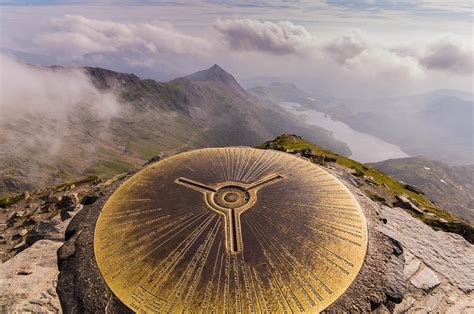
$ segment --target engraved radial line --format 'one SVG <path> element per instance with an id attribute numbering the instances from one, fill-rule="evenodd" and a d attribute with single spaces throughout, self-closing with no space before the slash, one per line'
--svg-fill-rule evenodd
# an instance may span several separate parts
<path id="1" fill-rule="evenodd" d="M 215 240 L 218 229 L 221 223 L 218 219 L 213 229 L 209 232 L 209 236 L 203 244 L 204 246 L 204 256 L 201 256 L 199 262 L 199 268 L 194 274 L 193 280 L 189 288 L 184 302 L 183 311 L 187 309 L 189 303 L 193 298 L 195 291 L 197 285 L 202 278 L 202 272 L 209 256 L 210 251 Z"/>
<path id="2" fill-rule="evenodd" d="M 232 164 L 233 162 L 231 154 L 231 150 L 228 148 L 224 148 L 224 149 L 226 156 L 226 163 L 227 177 L 227 181 L 231 181 L 233 180 L 232 175 Z"/>
<path id="3" fill-rule="evenodd" d="M 226 175 L 225 160 L 225 155 L 222 150 L 223 149 L 219 149 L 216 154 L 217 158 L 218 156 L 219 164 L 221 167 L 223 175 L 223 181 L 227 181 L 228 179 Z"/>
<path id="4" fill-rule="evenodd" d="M 296 234 L 296 237 L 294 237 L 295 240 L 307 247 L 322 257 L 327 261 L 345 274 L 349 274 L 349 272 L 324 254 L 315 249 L 303 240 L 302 241 L 301 237 Z M 273 222 L 269 219 L 262 215 L 258 213 L 256 214 L 262 217 L 262 218 L 279 229 L 284 229 L 295 235 L 294 231 L 282 225 L 278 225 Z M 318 245 L 311 241 L 311 242 L 314 246 L 318 246 Z"/>
<path id="5" fill-rule="evenodd" d="M 224 150 L 226 159 L 226 180 L 228 181 L 232 180 L 231 173 L 231 169 L 232 161 L 229 155 L 229 149 L 225 148 Z"/>
<path id="6" fill-rule="evenodd" d="M 298 240 L 305 242 L 307 241 L 311 243 L 315 246 L 332 255 L 347 265 L 347 266 L 354 267 L 354 264 L 346 259 L 320 245 L 311 240 L 307 240 L 305 241 L 301 240 L 301 236 L 297 235 L 297 233 L 293 230 L 291 228 L 287 227 L 284 226 L 279 223 L 275 223 L 273 219 L 269 218 L 266 218 L 266 220 L 274 225 L 278 225 L 282 228 L 287 230 L 291 233 L 298 236 Z M 331 260 L 325 255 L 321 253 L 318 253 L 325 257 L 333 263 L 335 263 L 335 262 Z M 343 267 L 338 265 L 340 268 L 347 272 Z M 256 214 L 260 215 L 262 214 L 258 213 Z"/>
<path id="7" fill-rule="evenodd" d="M 277 169 L 275 169 L 274 173 L 283 173 L 287 172 L 288 167 L 283 166 L 281 162 L 279 162 L 283 159 L 283 155 L 279 156 L 276 156 L 272 159 L 270 159 L 270 163 L 263 169 L 261 171 L 258 175 L 260 175 L 260 173 L 264 172 L 270 169 L 271 168 L 277 167 Z"/>
<path id="8" fill-rule="evenodd" d="M 112 275 L 112 280 L 119 276 L 125 271 L 136 266 L 142 260 L 146 257 L 151 254 L 157 249 L 165 243 L 169 241 L 171 239 L 176 235 L 176 233 L 168 239 L 164 241 L 159 245 L 151 251 L 149 252 L 145 255 L 140 256 L 140 258 L 133 258 L 131 263 L 129 263 L 125 268 L 122 264 L 120 270 L 116 273 Z M 128 256 L 125 256 L 117 260 L 116 263 L 121 262 L 125 259 L 123 258 Z M 106 268 L 107 269 L 113 265 L 108 264 Z M 133 257 L 136 255 L 132 255 L 128 255 Z M 206 219 L 209 221 L 210 217 Z M 203 224 L 207 221 L 205 220 L 204 220 Z M 184 228 L 186 228 L 190 225 L 188 224 L 189 225 Z M 140 250 L 143 249 L 142 247 Z"/>
<path id="9" fill-rule="evenodd" d="M 226 181 L 229 181 L 233 178 L 229 177 L 231 176 L 230 171 L 230 160 L 228 150 L 227 148 L 224 148 L 225 164 L 224 162 L 226 174 Z"/>
<path id="10" fill-rule="evenodd" d="M 330 218 L 332 219 L 334 223 L 338 223 L 343 225 L 349 227 L 360 230 L 362 229 L 362 225 L 360 220 L 352 219 L 348 217 L 338 216 L 333 214 L 329 212 L 322 212 L 320 216 L 325 217 L 323 218 L 319 217 L 319 216 L 315 216 L 315 214 L 301 211 L 298 215 L 300 217 L 306 219 L 310 221 L 314 219 L 322 220 L 326 221 Z M 274 207 L 279 209 L 279 213 L 281 214 L 290 215 L 295 215 L 294 211 L 289 210 L 285 210 L 283 207 L 279 208 L 280 207 Z M 339 221 L 338 219 L 345 220 L 349 220 L 354 223 L 360 223 L 356 225 L 347 223 L 343 221 Z"/>
<path id="11" fill-rule="evenodd" d="M 134 248 L 133 244 L 138 243 L 140 239 L 140 238 L 133 241 L 128 242 L 122 246 L 111 251 L 112 252 L 106 251 L 104 248 L 104 252 L 107 252 L 107 253 L 101 256 L 101 259 L 106 260 L 122 252 L 123 251 L 125 246 L 129 246 L 130 248 L 129 252 L 126 254 L 121 254 L 121 257 L 116 260 L 115 263 L 123 262 L 122 261 L 128 257 L 133 256 L 139 253 L 147 247 L 143 246 L 135 246 Z M 152 235 L 161 231 L 159 227 L 158 229 L 145 236 L 146 238 L 150 238 Z M 114 265 L 114 263 L 111 263 L 106 265 L 105 269 L 108 269 Z M 157 241 L 161 240 L 162 237 L 158 237 Z M 201 214 L 201 216 L 197 216 L 198 219 L 202 216 Z M 181 224 L 182 225 L 186 223 L 186 221 Z M 203 212 L 203 215 L 207 213 Z M 155 241 L 156 237 L 155 239 L 152 241 Z"/>
<path id="12" fill-rule="evenodd" d="M 169 241 L 177 235 L 179 233 L 175 233 L 174 235 L 162 242 L 153 249 L 144 255 L 143 255 L 136 259 L 128 265 L 124 267 L 123 265 L 121 269 L 120 270 L 120 274 L 133 267 L 143 260 L 144 259 L 153 253 L 158 249 L 164 244 Z M 211 213 L 209 213 L 207 220 L 209 220 L 213 218 Z M 190 226 L 193 222 L 189 224 L 184 228 L 182 230 Z M 163 236 L 168 235 L 171 231 L 175 231 L 171 230 Z M 202 223 L 202 224 L 206 224 L 206 220 Z"/>
<path id="13" fill-rule="evenodd" d="M 210 277 L 209 281 L 206 286 L 205 297 L 203 303 L 202 309 L 202 313 L 207 313 L 208 311 L 208 307 L 210 295 L 211 287 L 213 284 L 217 266 L 220 254 L 221 246 L 223 241 L 219 241 L 217 252 L 215 256 L 215 260 L 211 278 Z"/>
<path id="14" fill-rule="evenodd" d="M 147 238 L 151 237 L 152 235 L 161 231 L 160 228 L 156 228 L 156 230 L 150 232 L 145 229 L 143 233 L 135 234 L 133 238 L 128 241 L 118 249 L 113 251 L 113 254 L 108 253 L 103 256 L 103 258 L 108 258 L 130 248 L 130 253 L 136 250 L 142 250 L 146 247 L 139 247 L 141 246 L 134 247 L 134 244 L 138 243 L 142 238 L 143 234 L 147 234 Z M 198 212 L 198 214 L 194 215 L 188 215 L 191 216 L 183 221 L 180 219 L 174 222 L 167 226 L 172 227 L 177 224 L 173 230 L 182 226 L 193 220 L 194 221 L 200 218 L 205 215 L 209 213 L 203 210 Z M 162 239 L 162 237 L 159 237 L 146 244 L 153 245 L 155 241 L 158 241 Z M 156 226 L 159 227 L 161 226 Z M 164 236 L 167 234 L 163 235 Z"/>
<path id="15" fill-rule="evenodd" d="M 162 281 L 163 281 L 167 278 L 171 271 L 171 270 L 175 268 L 177 264 L 204 231 L 204 228 L 193 231 L 188 237 L 187 237 L 177 245 L 177 246 L 167 257 L 163 259 L 157 267 L 145 278 L 141 282 L 145 281 L 152 277 L 155 282 L 153 286 L 152 291 L 156 291 Z M 156 271 L 160 271 L 159 272 L 158 276 L 155 276 Z M 167 264 L 169 259 L 171 259 L 171 263 Z M 219 220 L 216 221 L 219 222 Z"/>
<path id="16" fill-rule="evenodd" d="M 331 289 L 315 274 L 302 262 L 298 259 L 292 254 L 290 252 L 291 248 L 290 248 L 282 242 L 278 242 L 282 245 L 282 249 L 286 252 L 287 252 L 289 258 L 293 259 L 293 260 L 307 270 L 315 280 L 319 283 L 320 283 L 327 293 L 331 294 L 333 293 Z M 268 230 L 263 224 L 257 223 L 257 221 L 249 216 L 248 219 L 252 219 L 253 224 L 258 226 L 259 225 L 261 229 L 267 231 L 267 233 L 271 234 Z"/>
<path id="17" fill-rule="evenodd" d="M 277 156 L 273 155 L 272 156 L 262 163 L 258 169 L 256 169 L 251 177 L 252 180 L 254 180 L 263 173 L 267 170 L 273 165 L 281 159 L 281 156 Z"/>
<path id="18" fill-rule="evenodd" d="M 247 182 L 249 180 L 249 176 L 253 174 L 252 173 L 255 167 L 259 164 L 261 159 L 263 156 L 265 151 L 262 150 L 260 154 L 255 161 L 248 170 L 247 173 L 243 179 L 244 182 Z"/>
<path id="19" fill-rule="evenodd" d="M 238 155 L 236 151 L 237 150 L 232 149 L 231 151 L 232 161 L 231 165 L 232 167 L 232 181 L 236 181 L 236 172 L 238 164 Z"/>
<path id="20" fill-rule="evenodd" d="M 250 266 L 247 266 L 247 272 L 248 272 L 251 283 L 252 288 L 254 296 L 254 297 L 256 304 L 260 311 L 260 313 L 263 313 L 258 296 L 257 289 L 256 291 L 256 286 L 253 279 L 253 273 L 250 268 Z"/>
<path id="21" fill-rule="evenodd" d="M 150 238 L 155 234 L 160 231 L 166 230 L 166 227 L 171 227 L 186 219 L 186 217 L 183 217 L 178 220 L 172 224 L 164 225 L 158 225 L 151 233 L 146 228 L 144 234 L 147 234 L 143 237 L 143 233 L 137 234 L 141 236 L 136 237 L 133 241 L 128 240 L 125 244 L 117 244 L 117 242 L 112 242 L 114 243 L 107 242 L 101 246 L 101 249 L 108 253 L 103 255 L 103 258 L 108 258 L 121 252 L 125 249 L 130 249 L 134 250 L 134 245 L 140 242 Z M 186 214 L 193 219 L 199 218 L 199 216 Z M 204 210 L 201 214 L 205 214 Z"/>
<path id="22" fill-rule="evenodd" d="M 245 303 L 243 296 L 241 299 L 241 307 L 243 310 L 243 312 L 250 312 L 254 313 L 255 311 L 251 294 L 250 293 L 248 285 L 249 285 L 248 281 L 248 277 L 247 275 L 245 259 L 244 255 L 244 251 L 241 252 L 238 263 L 240 270 L 241 268 L 242 278 L 242 283 L 244 287 L 245 299 Z"/>
<path id="23" fill-rule="evenodd" d="M 108 233 L 104 236 L 100 238 L 103 242 L 104 241 L 110 238 L 116 239 L 116 234 L 123 234 L 127 230 L 131 230 L 143 226 L 137 222 L 132 221 L 132 223 L 126 222 L 114 225 L 120 227 L 116 230 L 110 231 L 111 230 L 106 230 Z M 176 211 L 177 216 L 173 219 L 172 223 L 176 221 L 180 221 L 182 217 L 190 216 L 195 215 L 201 213 L 199 212 L 205 210 L 201 207 L 201 209 L 196 212 L 191 212 L 190 210 L 180 211 Z M 165 215 L 163 216 L 159 216 L 151 220 L 160 219 L 160 224 L 153 227 L 160 226 L 162 220 L 163 225 L 169 223 L 170 215 Z M 124 228 L 119 228 L 122 226 L 126 226 L 130 225 L 131 223 L 132 227 Z M 194 211 L 200 207 L 193 209 Z M 146 229 L 143 233 L 147 233 Z"/>
<path id="24" fill-rule="evenodd" d="M 236 179 L 238 181 L 240 181 L 242 176 L 243 170 L 244 169 L 245 169 L 247 163 L 248 163 L 250 152 L 248 149 L 245 150 L 241 152 L 242 157 L 242 161 L 240 164 L 238 173 Z"/>
<path id="25" fill-rule="evenodd" d="M 302 212 L 306 212 L 313 209 L 320 211 L 316 214 L 323 217 L 334 218 L 340 218 L 339 214 L 344 214 L 348 216 L 349 221 L 356 223 L 361 221 L 355 217 L 352 219 L 349 218 L 357 215 L 356 214 L 340 212 L 332 208 L 328 208 L 322 205 L 316 207 L 300 205 L 296 205 L 283 203 L 277 203 L 273 204 L 266 202 L 261 202 L 262 205 L 267 206 L 272 206 L 273 208 L 277 208 L 281 210 L 284 208 L 298 209 Z M 322 210 L 328 210 L 325 212 Z"/>
<path id="26" fill-rule="evenodd" d="M 262 162 L 261 158 L 258 163 L 248 178 L 248 180 L 254 181 L 253 180 L 257 177 L 257 173 L 261 170 L 260 169 L 270 162 L 269 159 L 264 159 Z M 270 159 L 274 158 L 274 156 L 273 155 Z M 265 155 L 265 151 L 264 153 L 261 155 Z"/>
<path id="27" fill-rule="evenodd" d="M 250 156 L 249 157 L 244 169 L 243 169 L 241 177 L 241 181 L 245 181 L 245 177 L 248 173 L 251 166 L 252 165 L 254 164 L 251 162 L 257 158 L 255 155 L 256 155 L 256 150 L 252 150 L 252 152 Z"/>
<path id="28" fill-rule="evenodd" d="M 237 176 L 237 172 L 240 159 L 240 155 L 236 150 L 232 150 L 233 159 L 232 166 L 233 164 L 232 176 L 232 180 L 235 181 L 236 181 Z"/>
<path id="29" fill-rule="evenodd" d="M 202 160 L 211 160 L 209 169 L 211 169 L 214 171 L 215 175 L 216 182 L 223 181 L 225 180 L 225 178 L 222 170 L 220 166 L 220 160 L 218 159 L 218 155 L 212 154 L 210 152 L 206 151 Z"/>
<path id="30" fill-rule="evenodd" d="M 210 173 L 211 172 L 213 177 L 217 180 L 222 180 L 222 178 L 220 178 L 218 172 L 217 173 L 215 166 L 214 168 L 215 163 L 212 163 L 212 166 L 208 167 Z M 209 153 L 205 154 L 204 153 L 204 152 L 200 150 L 199 152 L 200 158 L 201 159 L 203 160 L 210 159 L 212 158 L 206 158 L 209 157 Z"/>
<path id="31" fill-rule="evenodd" d="M 248 163 L 249 159 L 249 153 L 250 151 L 246 149 L 246 150 L 242 152 L 243 157 L 242 161 L 243 160 L 240 164 L 240 165 L 237 177 L 236 178 L 237 181 L 240 181 L 243 173 L 243 171 Z"/>
<path id="32" fill-rule="evenodd" d="M 137 215 L 145 213 L 149 213 L 155 211 L 161 211 L 162 209 L 163 208 L 159 208 L 147 209 L 140 208 L 131 210 L 123 211 L 122 211 L 114 213 L 104 214 L 103 217 L 104 220 L 109 220 L 121 218 L 126 217 L 128 217 L 132 215 Z"/>
<path id="33" fill-rule="evenodd" d="M 286 206 L 304 207 L 313 209 L 317 209 L 326 208 L 330 210 L 334 210 L 341 209 L 346 210 L 350 212 L 351 211 L 356 212 L 356 208 L 345 208 L 342 206 L 332 206 L 329 204 L 317 204 L 313 205 L 307 204 L 297 203 L 287 202 L 276 199 L 275 199 L 273 204 L 270 205 L 276 204 Z M 348 213 L 344 212 L 344 215 L 353 215 L 359 217 L 357 214 Z"/>
<path id="34" fill-rule="evenodd" d="M 282 263 L 288 272 L 294 279 L 297 283 L 300 288 L 307 297 L 307 301 L 314 307 L 315 303 L 312 299 L 309 294 L 303 285 L 307 285 L 311 291 L 318 299 L 318 300 L 322 300 L 321 294 L 317 292 L 316 288 L 312 286 L 300 271 L 293 264 L 288 257 L 289 252 L 284 249 L 284 248 L 276 246 L 274 241 L 269 240 L 269 245 L 276 256 L 278 256 L 277 252 L 280 254 Z M 267 235 L 277 241 L 271 233 Z M 259 231 L 258 226 L 254 223 L 255 229 Z M 295 275 L 295 271 L 299 275 L 299 276 Z M 293 260 L 297 258 L 293 256 Z M 297 262 L 301 264 L 300 260 Z M 260 230 L 264 230 L 263 227 Z M 304 283 L 301 282 L 304 281 Z"/>
<path id="35" fill-rule="evenodd" d="M 321 223 L 321 219 L 317 217 L 313 217 L 312 219 L 311 217 L 311 221 L 318 220 L 317 225 L 321 225 L 331 229 L 340 231 L 341 232 L 347 233 L 355 237 L 361 237 L 361 231 L 359 230 L 348 229 L 330 224 L 322 222 Z M 260 208 L 267 209 L 263 211 L 269 213 L 273 213 L 273 210 L 263 205 L 260 205 Z M 303 222 L 304 225 L 311 226 L 306 220 L 305 222 Z M 276 215 L 284 215 L 280 212 L 275 214 Z M 296 222 L 298 222 L 292 218 L 287 218 Z M 294 213 L 292 216 L 294 217 Z"/>
<path id="36" fill-rule="evenodd" d="M 309 303 L 313 306 L 316 304 L 304 287 L 304 284 L 300 281 L 304 280 L 306 285 L 308 285 L 310 290 L 315 294 L 318 299 L 323 299 L 320 295 L 316 290 L 304 277 L 299 270 L 295 268 L 289 260 L 285 253 L 285 251 L 277 247 L 274 242 L 269 239 L 270 237 L 274 239 L 271 233 L 268 233 L 268 237 L 267 242 L 268 242 L 268 246 L 272 251 L 276 258 L 281 261 L 280 265 L 283 265 L 288 274 L 292 277 L 299 287 L 301 291 L 305 294 Z M 256 223 L 252 219 L 248 221 L 252 221 L 253 228 L 263 236 L 263 229 L 258 227 Z M 302 305 L 300 300 L 293 294 L 294 297 L 298 303 L 300 308 L 300 311 L 304 311 L 303 305 Z M 295 275 L 295 272 L 299 274 L 299 276 Z"/>
<path id="37" fill-rule="evenodd" d="M 290 308 L 291 312 L 293 312 L 293 310 L 287 297 L 287 294 L 283 292 L 281 285 L 285 286 L 285 290 L 289 291 L 290 294 L 292 294 L 293 301 L 298 305 L 296 306 L 302 307 L 302 305 L 300 301 L 294 294 L 292 290 L 285 281 L 281 278 L 282 274 L 281 270 L 279 269 L 277 265 L 281 265 L 283 263 L 275 263 L 270 254 L 267 253 L 268 258 L 271 262 L 272 266 L 279 275 L 278 275 L 280 283 L 276 282 L 279 287 L 280 292 L 284 298 L 286 302 L 288 307 Z M 273 249 L 269 246 L 271 245 L 263 245 L 264 241 L 266 243 L 268 239 L 266 239 L 264 235 L 259 232 L 255 230 L 253 230 L 253 232 L 262 247 L 266 247 L 272 249 L 273 252 Z M 254 228 L 253 227 L 250 223 L 249 226 L 252 230 Z M 279 259 L 277 255 L 275 253 L 274 256 L 275 258 Z M 284 264 L 283 266 L 287 270 Z M 260 236 L 257 235 L 260 234 Z"/>
<path id="38" fill-rule="evenodd" d="M 246 179 L 245 178 L 251 170 L 252 165 L 256 164 L 254 163 L 250 164 L 251 161 L 255 159 L 255 150 L 252 150 L 252 152 L 247 161 L 245 165 L 245 167 L 243 167 L 241 176 L 239 181 L 243 182 L 245 181 L 246 183 Z"/>
<path id="39" fill-rule="evenodd" d="M 239 175 L 242 167 L 245 160 L 245 152 L 243 151 L 238 151 L 240 152 L 236 152 L 237 158 L 237 162 L 236 164 L 234 177 L 234 181 L 238 181 L 239 179 Z"/>
<path id="40" fill-rule="evenodd" d="M 265 246 L 262 242 L 259 236 L 254 229 L 253 229 L 251 224 L 249 224 L 249 226 L 252 232 L 257 240 L 259 244 L 262 249 L 263 253 L 268 259 L 270 262 L 270 266 L 271 264 L 273 268 L 275 264 L 269 255 L 266 253 Z M 291 307 L 286 297 L 281 290 L 280 286 L 279 288 L 280 292 L 285 300 L 287 304 L 291 311 Z M 278 273 L 278 269 L 275 268 L 275 269 Z M 279 285 L 277 282 L 276 284 L 279 286 Z M 273 275 L 272 278 L 275 278 Z"/>
<path id="41" fill-rule="evenodd" d="M 236 162 L 235 150 L 233 149 L 229 149 L 230 167 L 230 177 L 232 181 L 235 181 L 235 177 L 234 174 L 235 170 Z"/>
<path id="42" fill-rule="evenodd" d="M 323 233 L 338 238 L 336 239 L 341 240 L 357 246 L 361 246 L 361 244 L 352 240 L 346 238 L 336 234 L 330 232 L 326 230 L 321 229 L 306 223 L 300 220 L 294 219 L 294 213 L 293 216 L 288 215 L 284 215 L 280 213 L 275 213 L 275 215 L 279 215 L 284 218 L 297 223 L 303 224 L 307 226 L 313 230 L 319 233 Z M 263 207 L 261 204 L 259 208 Z"/>
<path id="43" fill-rule="evenodd" d="M 217 282 L 217 286 L 215 296 L 215 301 L 211 304 L 213 304 L 213 308 L 212 312 L 214 313 L 216 310 L 216 306 L 218 303 L 218 297 L 220 294 L 220 288 L 222 269 L 224 257 L 224 254 L 221 254 L 221 260 L 219 270 L 219 274 Z"/>
<path id="44" fill-rule="evenodd" d="M 202 255 L 204 250 L 200 249 L 206 244 L 204 242 L 193 256 L 190 263 L 189 262 L 187 266 L 181 277 L 171 290 L 173 292 L 169 294 L 173 297 L 167 304 L 166 307 L 169 309 L 165 312 L 171 313 L 176 305 L 180 296 L 185 289 L 181 288 L 190 280 L 190 276 L 198 264 L 198 262 Z"/>

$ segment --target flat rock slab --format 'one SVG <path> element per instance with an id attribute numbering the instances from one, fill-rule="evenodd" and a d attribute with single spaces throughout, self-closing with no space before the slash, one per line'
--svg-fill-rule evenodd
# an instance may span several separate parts
<path id="1" fill-rule="evenodd" d="M 405 264 L 404 273 L 406 278 L 409 278 L 416 273 L 419 269 L 421 265 L 421 261 L 415 257 L 410 253 L 407 250 L 405 253 Z"/>
<path id="2" fill-rule="evenodd" d="M 427 267 L 423 267 L 418 273 L 411 278 L 410 282 L 416 287 L 423 290 L 427 291 L 435 287 L 440 284 L 440 282 L 437 276 L 432 270 Z"/>
<path id="3" fill-rule="evenodd" d="M 407 213 L 402 209 L 383 206 L 382 209 L 381 217 L 387 219 L 387 223 L 381 226 L 380 230 L 385 234 L 401 242 L 405 248 L 432 270 L 445 278 L 453 285 L 465 293 L 473 292 L 474 286 L 474 246 L 472 245 L 459 235 L 435 230 Z"/>
<path id="4" fill-rule="evenodd" d="M 13 313 L 22 313 L 26 312 L 43 313 L 55 313 L 60 312 L 60 305 L 56 293 L 57 277 L 59 273 L 57 262 L 56 251 L 62 244 L 61 242 L 46 240 L 39 240 L 26 250 L 16 255 L 11 259 L 7 261 L 0 266 L 0 291 L 2 291 L 0 298 L 0 312 Z"/>

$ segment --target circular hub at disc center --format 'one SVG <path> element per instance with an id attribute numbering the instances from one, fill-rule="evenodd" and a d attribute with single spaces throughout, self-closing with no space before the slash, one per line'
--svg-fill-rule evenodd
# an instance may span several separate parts
<path id="1" fill-rule="evenodd" d="M 213 198 L 215 203 L 220 206 L 226 208 L 237 208 L 242 206 L 246 204 L 250 201 L 250 195 L 247 191 L 240 187 L 234 186 L 227 186 L 221 188 L 214 193 Z"/>

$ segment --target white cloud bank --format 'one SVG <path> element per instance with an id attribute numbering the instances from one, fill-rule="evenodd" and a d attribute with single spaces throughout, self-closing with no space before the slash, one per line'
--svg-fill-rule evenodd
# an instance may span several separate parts
<path id="1" fill-rule="evenodd" d="M 188 54 L 204 54 L 210 51 L 211 47 L 207 41 L 196 37 L 186 35 L 177 31 L 168 23 L 122 23 L 92 19 L 81 16 L 65 15 L 64 17 L 52 19 L 49 32 L 40 35 L 36 38 L 35 43 L 46 48 L 48 52 L 78 57 L 84 54 L 102 52 L 124 52 L 148 54 L 165 53 Z"/>
<path id="2" fill-rule="evenodd" d="M 408 93 L 417 92 L 417 89 L 430 90 L 438 88 L 449 88 L 468 89 L 465 78 L 473 75 L 472 46 L 449 36 L 437 39 L 427 38 L 425 42 L 383 44 L 361 30 L 354 30 L 344 33 L 319 36 L 317 30 L 309 30 L 290 21 L 270 21 L 251 19 L 219 19 L 209 22 L 208 28 L 197 29 L 191 34 L 168 23 L 154 22 L 123 22 L 96 19 L 77 15 L 66 15 L 59 18 L 53 18 L 49 26 L 36 35 L 34 41 L 36 51 L 58 57 L 63 63 L 70 64 L 99 66 L 122 72 L 133 72 L 142 77 L 167 80 L 199 70 L 217 62 L 239 77 L 273 76 L 295 81 L 300 80 L 312 82 L 325 88 L 340 90 L 341 86 L 355 94 L 376 93 L 378 85 L 380 94 L 404 92 Z"/>
<path id="3" fill-rule="evenodd" d="M 320 61 L 322 57 L 328 58 L 348 69 L 360 68 L 369 72 L 379 72 L 385 74 L 392 72 L 403 73 L 410 77 L 423 77 L 425 70 L 445 71 L 454 74 L 471 74 L 473 70 L 473 49 L 467 47 L 461 42 L 449 37 L 443 38 L 424 46 L 419 45 L 414 49 L 423 53 L 400 53 L 403 49 L 395 49 L 381 46 L 369 40 L 359 32 L 353 32 L 331 40 L 320 40 L 311 34 L 302 26 L 294 24 L 288 21 L 274 22 L 245 19 L 230 19 L 224 20 L 218 19 L 214 26 L 231 49 L 243 52 L 259 52 L 274 55 L 293 55 L 302 56 L 307 60 L 316 59 Z"/>
<path id="4" fill-rule="evenodd" d="M 214 27 L 223 37 L 223 38 L 231 48 L 241 51 L 253 50 L 280 55 L 298 53 L 303 49 L 312 44 L 313 38 L 303 26 L 299 26 L 287 21 L 281 21 L 276 23 L 266 21 L 262 22 L 257 20 L 247 19 L 229 19 L 225 20 L 219 19 L 215 22 Z"/>

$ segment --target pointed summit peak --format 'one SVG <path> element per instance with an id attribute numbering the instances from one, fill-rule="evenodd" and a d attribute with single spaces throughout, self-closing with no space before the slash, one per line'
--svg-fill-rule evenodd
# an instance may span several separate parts
<path id="1" fill-rule="evenodd" d="M 192 81 L 210 81 L 219 83 L 227 85 L 233 85 L 238 86 L 240 89 L 241 87 L 232 75 L 224 70 L 223 70 L 219 65 L 215 64 L 209 68 L 192 74 L 185 77 Z"/>
<path id="2" fill-rule="evenodd" d="M 213 66 L 208 69 L 208 70 L 213 71 L 221 71 L 225 72 L 218 64 L 214 64 Z"/>

